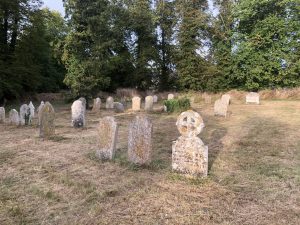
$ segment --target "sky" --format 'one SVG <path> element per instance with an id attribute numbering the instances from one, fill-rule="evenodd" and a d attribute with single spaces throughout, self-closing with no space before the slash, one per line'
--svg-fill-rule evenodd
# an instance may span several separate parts
<path id="1" fill-rule="evenodd" d="M 44 4 L 43 8 L 44 7 L 47 7 L 51 9 L 51 10 L 55 10 L 58 11 L 64 16 L 65 14 L 62 0 L 43 0 Z"/>

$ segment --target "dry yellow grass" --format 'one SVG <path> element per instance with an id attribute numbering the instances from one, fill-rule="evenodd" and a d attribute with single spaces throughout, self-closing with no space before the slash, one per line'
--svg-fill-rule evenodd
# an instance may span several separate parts
<path id="1" fill-rule="evenodd" d="M 128 113 L 115 115 L 120 125 L 116 159 L 112 162 L 102 162 L 96 159 L 94 155 L 97 147 L 96 130 L 98 119 L 111 113 L 104 110 L 97 114 L 88 112 L 86 129 L 73 129 L 70 125 L 70 111 L 68 105 L 55 105 L 57 121 L 56 136 L 51 140 L 39 140 L 37 127 L 16 127 L 0 124 L 0 224 L 116 224 L 237 224 L 299 224 L 300 216 L 300 101 L 263 101 L 261 106 L 254 105 L 234 104 L 230 106 L 231 116 L 225 119 L 213 117 L 213 105 L 195 104 L 196 109 L 203 116 L 206 126 L 200 138 L 209 146 L 209 176 L 205 179 L 187 179 L 171 172 L 171 144 L 179 135 L 175 126 L 176 115 L 154 113 L 149 115 L 154 123 L 153 146 L 153 162 L 149 167 L 141 168 L 132 165 L 126 161 L 128 124 L 135 114 Z"/>

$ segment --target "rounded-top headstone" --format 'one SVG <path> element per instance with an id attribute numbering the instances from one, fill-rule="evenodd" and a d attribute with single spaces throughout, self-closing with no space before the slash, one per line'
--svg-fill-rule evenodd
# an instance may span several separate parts
<path id="1" fill-rule="evenodd" d="M 29 125 L 31 121 L 30 118 L 30 109 L 28 105 L 27 104 L 23 104 L 20 108 L 20 124 L 23 125 Z"/>
<path id="2" fill-rule="evenodd" d="M 98 98 L 94 99 L 93 107 L 92 111 L 95 112 L 96 112 L 100 111 L 101 105 L 101 100 L 98 96 Z"/>
<path id="3" fill-rule="evenodd" d="M 148 111 L 152 111 L 153 109 L 153 97 L 151 96 L 147 96 L 145 99 L 145 110 Z"/>
<path id="4" fill-rule="evenodd" d="M 47 101 L 41 109 L 40 113 L 40 117 L 39 121 L 40 131 L 39 136 L 43 138 L 47 138 L 53 136 L 55 133 L 55 112 L 53 106 L 48 102 Z"/>
<path id="5" fill-rule="evenodd" d="M 224 94 L 223 96 L 222 94 L 221 100 L 227 104 L 228 106 L 230 104 L 231 96 L 228 94 Z"/>
<path id="6" fill-rule="evenodd" d="M 158 102 L 158 97 L 159 96 L 155 95 L 153 97 L 153 102 L 156 103 Z"/>
<path id="7" fill-rule="evenodd" d="M 114 109 L 114 101 L 113 97 L 109 96 L 106 100 L 106 109 Z"/>
<path id="8" fill-rule="evenodd" d="M 177 120 L 176 125 L 179 131 L 182 136 L 190 137 L 199 135 L 205 126 L 202 118 L 198 113 L 192 110 L 189 110 L 180 114 Z"/>
<path id="9" fill-rule="evenodd" d="M 11 111 L 10 109 L 9 116 L 9 122 L 10 124 L 14 124 L 14 125 L 18 126 L 20 122 L 19 114 L 17 110 L 13 109 Z"/>
<path id="10" fill-rule="evenodd" d="M 72 126 L 76 128 L 82 127 L 85 126 L 85 108 L 83 102 L 79 100 L 75 100 L 77 101 L 74 101 L 71 107 L 72 113 Z"/>
<path id="11" fill-rule="evenodd" d="M 136 96 L 132 98 L 132 110 L 135 111 L 139 111 L 141 108 L 141 98 L 137 96 Z"/>

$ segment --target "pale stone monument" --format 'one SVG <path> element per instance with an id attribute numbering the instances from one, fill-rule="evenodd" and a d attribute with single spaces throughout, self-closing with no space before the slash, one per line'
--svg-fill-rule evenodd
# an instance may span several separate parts
<path id="1" fill-rule="evenodd" d="M 98 96 L 98 98 L 94 99 L 92 111 L 95 112 L 99 112 L 101 107 L 101 100 Z"/>
<path id="2" fill-rule="evenodd" d="M 221 116 L 226 117 L 227 115 L 228 106 L 227 102 L 226 102 L 221 99 L 219 99 L 215 101 L 214 108 L 214 115 L 217 116 Z"/>
<path id="3" fill-rule="evenodd" d="M 260 97 L 258 93 L 254 92 L 251 92 L 247 94 L 246 97 L 246 104 L 260 104 Z"/>
<path id="4" fill-rule="evenodd" d="M 72 113 L 72 126 L 76 128 L 83 127 L 85 126 L 85 107 L 83 102 L 79 100 L 75 100 L 77 101 L 74 101 L 71 107 Z"/>
<path id="5" fill-rule="evenodd" d="M 86 110 L 86 104 L 87 102 L 85 98 L 83 97 L 81 97 L 77 100 L 82 101 L 84 107 Z"/>
<path id="6" fill-rule="evenodd" d="M 30 109 L 30 113 L 31 121 L 33 117 L 34 119 L 35 113 L 35 108 L 32 102 L 30 101 L 29 105 L 28 105 Z"/>
<path id="7" fill-rule="evenodd" d="M 136 116 L 129 126 L 128 147 L 128 157 L 129 161 L 133 162 L 133 163 L 141 165 L 145 164 L 149 164 L 151 161 L 152 143 L 151 138 L 152 140 L 152 122 L 145 116 Z"/>
<path id="8" fill-rule="evenodd" d="M 125 110 L 124 105 L 122 103 L 118 102 L 114 102 L 114 111 L 117 113 L 123 113 Z"/>
<path id="9" fill-rule="evenodd" d="M 27 104 L 23 104 L 20 108 L 20 124 L 23 125 L 30 125 L 31 123 L 30 113 L 30 109 L 28 105 Z"/>
<path id="10" fill-rule="evenodd" d="M 222 94 L 221 100 L 224 101 L 228 106 L 230 104 L 231 96 L 228 94 L 224 94 L 223 96 Z"/>
<path id="11" fill-rule="evenodd" d="M 41 111 L 45 104 L 44 101 L 41 101 L 41 102 L 37 110 L 38 116 L 38 125 L 40 125 L 41 113 Z"/>
<path id="12" fill-rule="evenodd" d="M 114 109 L 114 101 L 113 97 L 108 97 L 106 100 L 106 109 Z"/>
<path id="13" fill-rule="evenodd" d="M 156 103 L 158 102 L 158 97 L 159 96 L 155 95 L 153 97 L 153 102 Z"/>
<path id="14" fill-rule="evenodd" d="M 96 156 L 101 159 L 106 160 L 108 159 L 111 160 L 114 158 L 115 152 L 118 133 L 118 127 L 117 123 L 113 117 L 108 116 L 101 119 L 100 120 L 97 130 L 98 138 L 98 148 L 96 151 Z"/>
<path id="15" fill-rule="evenodd" d="M 17 126 L 20 124 L 20 120 L 18 111 L 14 109 L 12 109 L 11 111 L 10 109 L 9 116 L 9 123 Z"/>
<path id="16" fill-rule="evenodd" d="M 133 97 L 132 100 L 132 110 L 135 111 L 139 111 L 141 108 L 141 98 L 136 96 L 137 97 Z"/>
<path id="17" fill-rule="evenodd" d="M 5 108 L 4 107 L 0 107 L 0 123 L 5 123 Z"/>
<path id="18" fill-rule="evenodd" d="M 174 99 L 174 94 L 170 94 L 172 93 L 168 94 L 168 98 L 166 99 L 170 100 Z"/>
<path id="19" fill-rule="evenodd" d="M 145 99 L 145 110 L 148 111 L 153 111 L 153 97 L 151 96 L 147 96 Z"/>
<path id="20" fill-rule="evenodd" d="M 42 138 L 48 138 L 54 135 L 55 133 L 55 113 L 54 109 L 50 103 L 48 102 L 47 101 L 41 109 L 40 108 L 39 116 L 40 114 L 39 123 L 39 136 Z"/>
<path id="21" fill-rule="evenodd" d="M 208 147 L 203 144 L 202 140 L 198 136 L 202 131 L 204 127 L 204 123 L 200 115 L 196 112 L 191 110 L 184 112 L 178 117 L 176 125 L 181 135 L 172 145 L 172 169 L 177 172 L 184 174 L 187 176 L 194 177 L 203 176 L 203 177 L 207 176 L 208 170 Z"/>

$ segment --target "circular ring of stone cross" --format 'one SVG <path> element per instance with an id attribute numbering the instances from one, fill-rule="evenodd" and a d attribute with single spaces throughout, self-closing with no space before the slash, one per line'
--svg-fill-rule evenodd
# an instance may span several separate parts
<path id="1" fill-rule="evenodd" d="M 191 137 L 199 135 L 202 131 L 204 127 L 204 123 L 202 117 L 196 112 L 192 110 L 188 110 L 188 111 L 181 113 L 177 119 L 177 121 L 176 125 L 179 131 L 182 136 Z"/>

